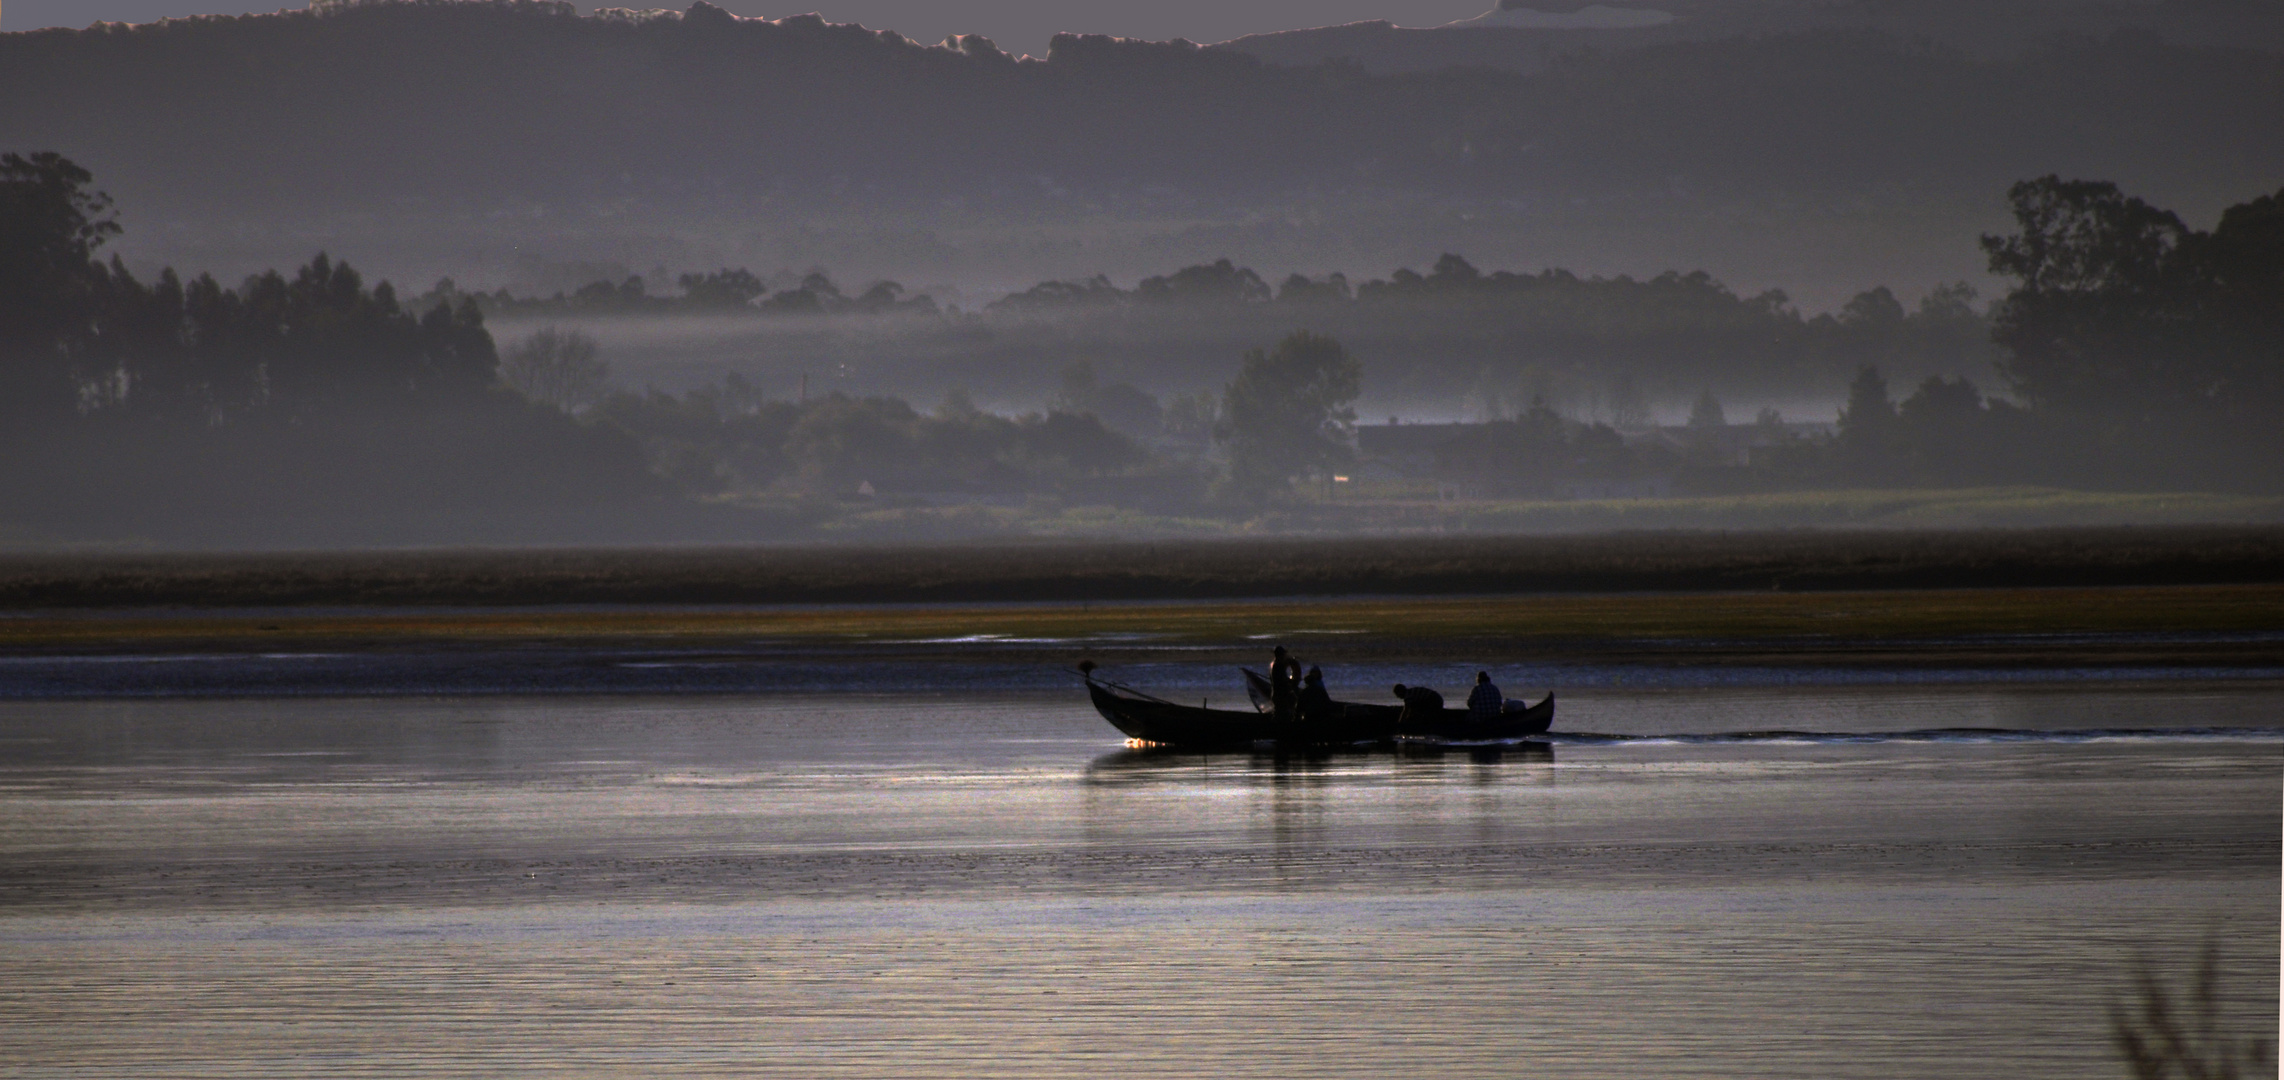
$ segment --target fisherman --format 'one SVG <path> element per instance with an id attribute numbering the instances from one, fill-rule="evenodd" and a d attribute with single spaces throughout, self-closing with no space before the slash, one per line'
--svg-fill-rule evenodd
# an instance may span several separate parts
<path id="1" fill-rule="evenodd" d="M 1295 723 L 1299 714 L 1299 697 L 1300 667 L 1282 645 L 1274 647 L 1269 676 L 1271 692 L 1272 713 L 1279 723 L 1289 725 Z"/>
<path id="2" fill-rule="evenodd" d="M 1320 667 L 1312 666 L 1308 669 L 1298 694 L 1298 712 L 1303 722 L 1313 724 L 1322 723 L 1329 719 L 1333 710 L 1333 702 L 1323 682 L 1323 674 Z"/>
<path id="3" fill-rule="evenodd" d="M 1430 727 L 1440 722 L 1444 706 L 1443 698 L 1437 691 L 1426 687 L 1409 687 L 1400 683 L 1394 686 L 1394 695 L 1405 702 L 1398 719 L 1399 728 L 1420 729 Z"/>
<path id="4" fill-rule="evenodd" d="M 1478 671 L 1476 683 L 1468 698 L 1467 705 L 1471 720 L 1477 723 L 1484 723 L 1496 720 L 1502 712 L 1503 698 L 1500 691 L 1491 681 L 1487 671 Z"/>

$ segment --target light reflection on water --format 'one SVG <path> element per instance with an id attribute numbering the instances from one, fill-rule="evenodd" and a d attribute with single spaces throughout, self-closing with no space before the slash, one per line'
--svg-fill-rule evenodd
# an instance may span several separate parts
<path id="1" fill-rule="evenodd" d="M 765 904 L 702 910 L 616 904 L 593 911 L 433 911 L 420 921 L 227 917 L 190 928 L 144 924 L 106 941 L 10 943 L 10 1056 L 29 1075 L 645 1075 L 954 1076 L 1810 1076 L 2105 1075 L 2098 1015 L 2119 953 L 2149 937 L 2119 906 L 2145 911 L 2228 898 L 2195 883 L 2181 888 L 1988 890 L 1972 887 L 1838 898 L 1772 891 L 1533 893 L 1424 900 L 857 903 L 814 909 Z M 2061 912 L 2094 913 L 2057 927 Z"/>
<path id="2" fill-rule="evenodd" d="M 2183 957 L 2209 937 L 2223 945 L 2232 1018 L 2254 1032 L 2276 1030 L 2279 837 L 2284 821 L 2284 690 L 2268 683 L 1566 691 L 1556 730 L 1657 738 L 1436 752 L 1201 755 L 1127 752 L 1074 691 L 851 695 L 64 700 L 0 703 L 0 1043 L 10 1075 L 1491 1076 L 2080 1076 L 2108 1074 L 2104 1013 L 2134 948 Z M 1959 728 L 2013 733 L 1859 741 L 1861 736 Z M 1810 734 L 1740 740 L 1700 736 L 1772 730 Z"/>

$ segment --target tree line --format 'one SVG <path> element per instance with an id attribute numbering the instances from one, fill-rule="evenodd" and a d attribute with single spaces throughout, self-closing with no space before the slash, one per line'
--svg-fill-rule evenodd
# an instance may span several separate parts
<path id="1" fill-rule="evenodd" d="M 233 518 L 476 514 L 586 506 L 618 514 L 666 498 L 769 494 L 830 500 L 924 495 L 984 499 L 1069 494 L 1095 501 L 1194 505 L 1210 480 L 1195 466 L 1163 462 L 1088 410 L 1103 388 L 1083 386 L 1060 408 L 1010 418 L 981 411 L 957 393 L 926 414 L 897 398 L 831 394 L 806 402 L 767 401 L 734 376 L 715 389 L 686 394 L 606 392 L 607 366 L 584 335 L 547 328 L 499 350 L 475 297 L 431 296 L 410 300 L 322 253 L 292 273 L 260 272 L 235 287 L 165 269 L 148 283 L 99 250 L 122 231 L 111 204 L 84 168 L 55 153 L 0 154 L 0 409 L 6 409 L 0 493 L 17 518 L 126 528 Z M 686 282 L 697 293 L 722 282 L 718 276 Z"/>
<path id="2" fill-rule="evenodd" d="M 476 304 L 406 306 L 388 283 L 368 284 L 354 268 L 321 253 L 291 274 L 266 271 L 229 288 L 205 273 L 187 280 L 168 268 L 146 283 L 98 250 L 121 231 L 108 196 L 92 189 L 88 171 L 56 153 L 0 154 L 0 498 L 18 520 L 103 531 L 258 528 L 258 523 L 366 519 L 609 506 L 668 497 L 671 490 L 650 473 L 635 441 L 615 428 L 582 423 L 501 386 L 499 353 Z"/>
<path id="3" fill-rule="evenodd" d="M 2277 488 L 2284 480 L 2284 190 L 2228 207 L 2210 233 L 2189 229 L 2177 216 L 2104 182 L 2067 180 L 2051 175 L 2014 184 L 2008 197 L 2017 232 L 1981 239 L 1992 271 L 2015 282 L 1994 312 L 1992 339 L 2004 350 L 2000 368 L 2013 401 L 1986 396 L 1966 379 L 1929 378 L 1897 405 L 1875 366 L 1858 373 L 1840 420 L 1840 445 L 1854 479 L 1885 483 L 1909 477 L 1947 479 L 2097 477 L 2107 484 Z"/>
<path id="4" fill-rule="evenodd" d="M 799 402 L 765 399 L 734 374 L 719 384 L 681 394 L 619 392 L 600 399 L 589 416 L 637 435 L 658 471 L 694 496 L 814 495 L 832 499 L 905 497 L 1021 505 L 1030 495 L 1064 497 L 1084 502 L 1169 505 L 1194 502 L 1204 483 L 1197 471 L 1156 460 L 1137 440 L 1110 429 L 1091 413 L 1051 410 L 1010 417 L 979 410 L 963 393 L 954 392 L 932 410 L 922 412 L 901 398 L 834 393 Z"/>
<path id="5" fill-rule="evenodd" d="M 1627 444 L 1612 427 L 1566 418 L 1539 401 L 1521 415 L 1457 437 L 1440 451 L 1442 469 L 1516 490 L 1547 479 L 1608 480 L 1667 474 L 1698 491 L 1914 485 L 1935 487 L 2027 483 L 2098 488 L 2284 490 L 2284 190 L 2230 206 L 2210 233 L 2191 229 L 2177 216 L 2106 183 L 2048 176 L 2013 184 L 2007 198 L 2017 231 L 1980 240 L 1992 272 L 2013 282 L 1981 323 L 1997 351 L 1995 394 L 1962 375 L 1927 375 L 1898 396 L 1878 362 L 1859 366 L 1830 439 L 1789 430 L 1770 412 L 1739 437 L 1714 437 L 1709 429 L 1729 427 L 1712 395 L 1702 396 L 1686 436 L 1676 441 Z M 1833 323 L 1844 328 L 1903 327 L 1912 319 L 1883 288 L 1858 295 Z M 1917 317 L 1972 298 L 1961 290 L 1937 291 Z"/>
<path id="6" fill-rule="evenodd" d="M 653 294 L 643 277 L 632 274 L 616 281 L 597 280 L 570 291 L 546 297 L 517 297 L 504 287 L 485 293 L 465 293 L 451 278 L 444 278 L 416 300 L 428 304 L 474 304 L 489 315 L 529 318 L 562 317 L 664 316 L 716 314 L 779 315 L 791 316 L 913 314 L 938 317 L 943 312 L 930 295 L 911 293 L 898 282 L 885 280 L 872 283 L 855 295 L 846 295 L 827 273 L 812 270 L 793 286 L 772 292 L 763 279 L 744 267 L 724 268 L 706 273 L 684 273 L 675 278 L 681 294 Z"/>
<path id="7" fill-rule="evenodd" d="M 1042 282 L 968 312 L 950 311 L 892 281 L 877 282 L 851 297 L 821 270 L 774 294 L 744 267 L 680 276 L 681 295 L 651 294 L 640 276 L 600 281 L 543 299 L 461 291 L 448 278 L 417 300 L 421 305 L 475 303 L 490 317 L 526 320 L 737 314 L 763 319 L 902 315 L 896 322 L 845 331 L 876 350 L 883 334 L 909 351 L 977 369 L 1054 366 L 1056 352 L 1082 341 L 1110 368 L 1148 369 L 1158 378 L 1182 382 L 1211 377 L 1247 345 L 1308 325 L 1380 358 L 1382 385 L 1434 386 L 1437 382 L 1552 380 L 1584 393 L 1610 393 L 1616 374 L 1672 392 L 1709 381 L 1734 392 L 1792 390 L 1822 382 L 1836 389 L 1864 363 L 1911 374 L 1984 372 L 1998 359 L 1989 317 L 1974 287 L 1962 282 L 1937 286 L 1908 309 L 1885 285 L 1859 293 L 1834 313 L 1803 316 L 1780 289 L 1742 296 L 1704 272 L 1666 272 L 1650 278 L 1583 276 L 1561 269 L 1480 271 L 1462 255 L 1446 253 L 1424 273 L 1401 267 L 1382 280 L 1292 273 L 1276 284 L 1227 258 L 1141 279 L 1132 289 L 1102 277 Z"/>
<path id="8" fill-rule="evenodd" d="M 642 435 L 656 459 L 689 490 L 705 492 L 781 490 L 1005 499 L 1039 495 L 1173 512 L 1255 509 L 1289 494 L 1295 481 L 1318 478 L 1353 461 L 1354 402 L 1361 389 L 1362 367 L 1335 339 L 1301 330 L 1241 356 L 1236 374 L 1218 396 L 1182 402 L 1169 416 L 1130 384 L 1098 382 L 1083 363 L 1065 370 L 1063 390 L 1049 410 L 1010 417 L 981 411 L 959 390 L 925 414 L 897 398 L 835 395 L 798 403 L 764 399 L 739 378 L 681 396 L 620 393 L 601 400 L 593 414 Z M 1186 447 L 1115 430 L 1097 413 L 1132 406 L 1146 400 L 1160 432 L 1196 437 Z M 1202 452 L 1208 441 L 1220 450 L 1215 461 Z"/>
<path id="9" fill-rule="evenodd" d="M 323 253 L 292 272 L 255 274 L 234 287 L 165 270 L 146 283 L 99 251 L 121 228 L 88 171 L 54 153 L 0 155 L 0 409 L 7 410 L 0 492 L 18 512 L 115 523 L 301 515 L 399 515 L 672 503 L 678 495 L 730 506 L 754 497 L 1019 499 L 1040 496 L 1176 510 L 1257 509 L 1355 463 L 1354 429 L 1366 368 L 1335 334 L 1303 330 L 1245 352 L 1220 392 L 1166 402 L 1074 363 L 1049 409 L 1014 417 L 986 413 L 957 391 L 927 412 L 897 398 L 828 394 L 811 401 L 770 400 L 736 378 L 691 394 L 605 392 L 606 368 L 578 334 L 549 330 L 500 351 L 475 297 L 400 298 Z M 2274 489 L 2284 482 L 2284 446 L 2273 418 L 2284 403 L 2284 191 L 2235 205 L 2206 233 L 2110 185 L 2045 177 L 2009 191 L 2016 232 L 1983 239 L 1993 270 L 2015 282 L 1987 316 L 2007 396 L 1994 398 L 1962 376 L 1929 376 L 1897 403 L 1877 363 L 1860 367 L 1834 438 L 1803 437 L 1769 414 L 1749 462 L 1698 451 L 1736 444 L 1719 404 L 1706 394 L 1680 444 L 1646 442 L 1535 402 L 1519 416 L 1475 429 L 1442 450 L 1444 468 L 1512 479 L 1554 475 L 1613 478 L 1670 470 L 1698 489 L 2035 481 L 2087 485 Z M 1304 326 L 1311 306 L 1498 303 L 1594 288 L 1671 305 L 1691 296 L 1719 311 L 1778 311 L 1774 298 L 1736 298 L 1701 275 L 1595 283 L 1559 275 L 1482 274 L 1454 255 L 1430 270 L 1360 285 L 1299 279 L 1268 295 L 1258 276 L 1224 262 L 1146 282 L 1116 304 L 1277 308 Z M 1964 318 L 1973 296 L 1953 288 L 1908 311 L 1885 289 L 1864 293 L 1829 323 L 1834 333 Z"/>
<path id="10" fill-rule="evenodd" d="M 19 423 L 74 416 L 130 417 L 142 422 L 214 427 L 250 422 L 300 424 L 333 410 L 398 408 L 483 396 L 495 387 L 499 358 L 479 307 L 471 301 L 414 309 L 401 305 L 388 282 L 368 287 L 357 270 L 320 253 L 289 277 L 274 270 L 249 277 L 234 289 L 203 273 L 186 282 L 170 267 L 148 284 L 137 279 L 117 257 L 101 262 L 96 249 L 121 231 L 107 195 L 89 189 L 91 173 L 53 152 L 0 156 L 0 210 L 7 255 L 0 258 L 0 347 L 7 350 L 5 401 Z"/>

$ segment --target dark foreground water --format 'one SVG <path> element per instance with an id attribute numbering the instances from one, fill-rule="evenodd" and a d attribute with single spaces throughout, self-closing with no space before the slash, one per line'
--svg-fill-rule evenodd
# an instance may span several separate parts
<path id="1" fill-rule="evenodd" d="M 1599 678 L 1563 700 L 1552 740 L 1486 751 L 1293 757 L 1127 753 L 1076 691 L 976 676 L 864 695 L 798 693 L 571 696 L 26 698 L 0 703 L 0 1074 L 5 1076 L 2006 1077 L 2113 1077 L 2106 1015 L 2140 954 L 2180 976 L 2208 942 L 2219 949 L 2227 1024 L 2252 1035 L 2276 1033 L 2284 687 L 2268 680 L 2040 681 L 1836 677 L 1781 672 L 1765 679 Z M 1206 686 L 1215 675 L 1161 668 L 1157 685 Z"/>

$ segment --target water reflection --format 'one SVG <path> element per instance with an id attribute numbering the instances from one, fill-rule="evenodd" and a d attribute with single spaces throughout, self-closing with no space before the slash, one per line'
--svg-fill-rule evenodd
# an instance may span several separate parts
<path id="1" fill-rule="evenodd" d="M 1518 778 L 1511 771 L 1552 768 L 1556 757 L 1552 743 L 1530 740 L 1510 743 L 1474 745 L 1400 744 L 1394 747 L 1286 749 L 1212 753 L 1161 747 L 1117 750 L 1092 759 L 1081 776 L 1082 783 L 1093 786 L 1140 784 L 1189 784 L 1215 781 L 1279 785 L 1304 777 L 1328 778 L 1345 773 L 1370 771 L 1383 780 L 1389 773 L 1367 767 L 1389 762 L 1397 778 L 1453 780 L 1464 778 L 1480 784 Z M 1510 772 L 1477 768 L 1461 772 L 1458 765 L 1502 767 Z"/>
<path id="2" fill-rule="evenodd" d="M 2281 689 L 2173 687 L 2058 692 L 1987 688 L 1892 698 L 1848 691 L 1579 697 L 1575 736 L 1505 745 L 1282 753 L 1103 752 L 1116 736 L 1067 695 L 448 698 L 0 702 L 0 983 L 10 987 L 0 1037 L 28 1075 L 267 1074 L 315 1061 L 331 1074 L 472 1078 L 535 1060 L 578 1074 L 896 1076 L 1445 1077 L 1520 1071 L 1555 1080 L 1625 1072 L 1844 1079 L 2000 1071 L 2017 1080 L 2096 1075 L 2105 1065 L 2102 1019 L 2124 944 L 2243 943 L 2223 991 L 2249 1024 L 2274 1023 Z M 2266 735 L 2088 736 L 2161 721 L 2191 733 L 2265 725 Z M 1965 726 L 2014 729 L 2007 737 L 1922 737 Z M 1681 738 L 1784 728 L 1826 736 Z"/>

